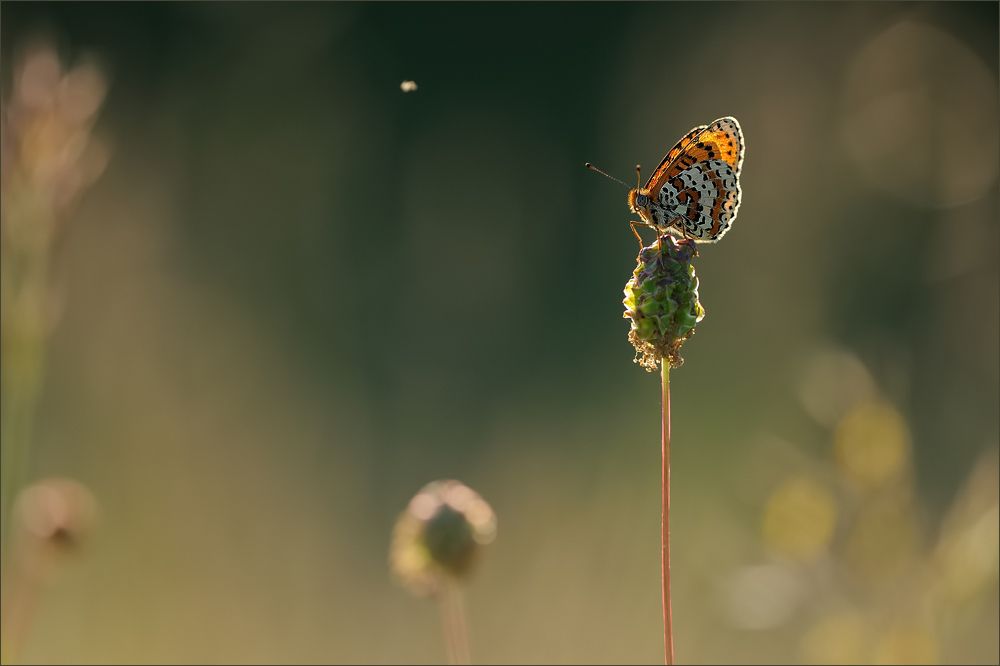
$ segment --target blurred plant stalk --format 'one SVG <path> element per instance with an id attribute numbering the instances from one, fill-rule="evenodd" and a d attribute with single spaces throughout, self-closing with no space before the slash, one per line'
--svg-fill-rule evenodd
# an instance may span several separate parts
<path id="1" fill-rule="evenodd" d="M 0 509 L 0 551 L 5 564 L 10 554 L 13 504 L 25 480 L 31 445 L 33 423 L 45 369 L 46 340 L 56 320 L 57 304 L 51 285 L 52 251 L 62 223 L 78 196 L 103 171 L 107 154 L 102 144 L 91 138 L 91 129 L 105 95 L 106 82 L 95 64 L 85 60 L 66 72 L 52 45 L 35 44 L 15 57 L 11 89 L 2 95 L 0 113 L 2 125 L 0 192 L 0 342 L 0 456 L 2 495 Z"/>
<path id="2" fill-rule="evenodd" d="M 454 576 L 446 575 L 443 579 L 441 585 L 436 594 L 440 608 L 447 652 L 450 664 L 459 665 L 471 664 L 471 655 L 465 619 L 465 613 L 460 582 Z"/>
<path id="3" fill-rule="evenodd" d="M 13 514 L 13 547 L 0 597 L 0 661 L 5 664 L 18 662 L 42 596 L 45 585 L 59 561 L 77 548 L 81 540 L 85 539 L 94 518 L 96 505 L 89 491 L 78 483 L 69 479 L 47 479 L 30 485 L 18 496 Z"/>

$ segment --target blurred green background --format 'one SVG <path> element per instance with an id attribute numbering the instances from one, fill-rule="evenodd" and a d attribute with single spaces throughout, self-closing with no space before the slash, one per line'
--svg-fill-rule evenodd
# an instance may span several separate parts
<path id="1" fill-rule="evenodd" d="M 445 657 L 435 605 L 407 595 L 387 574 L 391 524 L 413 494 L 434 478 L 457 478 L 481 493 L 498 514 L 498 533 L 467 590 L 473 658 L 481 662 L 658 662 L 662 657 L 659 576 L 659 384 L 632 361 L 621 300 L 637 251 L 622 187 L 582 168 L 587 160 L 630 183 L 636 161 L 648 171 L 689 128 L 728 114 L 738 117 L 746 137 L 742 208 L 732 231 L 695 261 L 707 314 L 673 374 L 673 526 L 676 652 L 681 663 L 998 663 L 997 447 L 1000 436 L 1000 229 L 997 3 L 370 3 L 5 3 L 0 27 L 6 101 L 21 45 L 48 38 L 68 68 L 84 53 L 97 58 L 111 85 L 93 133 L 110 147 L 107 168 L 67 219 L 52 254 L 52 282 L 62 313 L 51 335 L 30 460 L 30 477 L 71 476 L 92 491 L 99 509 L 96 532 L 48 583 L 23 658 L 29 662 L 441 662 Z"/>

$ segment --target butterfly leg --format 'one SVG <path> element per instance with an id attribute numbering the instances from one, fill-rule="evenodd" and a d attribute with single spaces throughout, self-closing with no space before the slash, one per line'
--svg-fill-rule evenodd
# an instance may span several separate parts
<path id="1" fill-rule="evenodd" d="M 636 229 L 636 225 L 648 227 L 658 231 L 657 227 L 649 223 L 642 221 L 630 221 L 630 225 L 633 233 L 639 242 L 641 248 L 645 248 L 644 242 L 641 237 L 638 233 Z"/>
<path id="2" fill-rule="evenodd" d="M 636 229 L 636 222 L 630 220 L 630 227 L 638 241 L 641 249 L 645 246 L 644 245 L 641 237 L 638 233 Z"/>

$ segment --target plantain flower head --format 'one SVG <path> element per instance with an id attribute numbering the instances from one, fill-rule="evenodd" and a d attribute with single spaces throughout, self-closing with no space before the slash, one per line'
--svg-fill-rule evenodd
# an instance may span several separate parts
<path id="1" fill-rule="evenodd" d="M 662 359 L 673 369 L 684 363 L 679 353 L 681 344 L 694 333 L 695 325 L 705 317 L 705 311 L 698 299 L 698 281 L 691 260 L 698 255 L 694 241 L 664 235 L 651 245 L 642 249 L 637 259 L 637 267 L 624 289 L 625 318 L 631 319 L 631 328 L 628 339 L 636 349 L 635 361 L 651 372 L 655 370 Z"/>

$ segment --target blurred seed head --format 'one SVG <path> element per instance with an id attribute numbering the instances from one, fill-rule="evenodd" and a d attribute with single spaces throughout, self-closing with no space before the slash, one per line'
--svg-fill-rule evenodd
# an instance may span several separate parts
<path id="1" fill-rule="evenodd" d="M 493 541 L 496 529 L 496 517 L 491 507 L 477 493 L 458 481 L 444 480 L 430 483 L 415 496 L 396 522 L 390 552 L 390 566 L 395 576 L 405 585 L 418 594 L 425 595 L 436 593 L 444 576 L 463 577 L 469 572 L 481 547 Z"/>
<path id="2" fill-rule="evenodd" d="M 400 85 L 400 89 L 404 92 L 409 92 L 416 91 L 418 88 L 417 84 L 411 80 L 404 80 Z"/>
<path id="3" fill-rule="evenodd" d="M 679 353 L 682 343 L 694 333 L 695 326 L 706 314 L 699 300 L 698 281 L 691 260 L 698 254 L 694 241 L 663 235 L 658 241 L 640 251 L 637 267 L 624 289 L 625 317 L 633 321 L 628 339 L 636 349 L 636 362 L 649 371 L 654 371 L 663 359 L 674 369 L 684 363 Z"/>
<path id="4" fill-rule="evenodd" d="M 837 508 L 834 498 L 823 486 L 805 476 L 787 480 L 771 496 L 765 509 L 762 524 L 762 531 L 765 543 L 772 551 L 794 560 L 808 561 L 825 552 L 833 537 L 837 519 Z"/>
<path id="5" fill-rule="evenodd" d="M 93 523 L 96 505 L 91 493 L 80 484 L 69 479 L 54 478 L 36 482 L 21 492 L 15 506 L 15 514 L 21 539 L 40 544 L 47 544 L 60 549 L 75 546 L 88 532 Z"/>
<path id="6" fill-rule="evenodd" d="M 53 46 L 45 42 L 32 45 L 14 58 L 13 84 L 9 95 L 4 95 L 2 114 L 3 130 L 2 183 L 5 217 L 9 207 L 7 200 L 11 183 L 16 181 L 19 192 L 28 191 L 37 207 L 61 209 L 72 203 L 81 190 L 99 176 L 107 161 L 107 151 L 103 144 L 92 137 L 90 131 L 106 93 L 106 80 L 98 66 L 90 60 L 83 60 L 68 70 L 64 69 Z M 14 201 L 20 203 L 19 195 Z"/>

